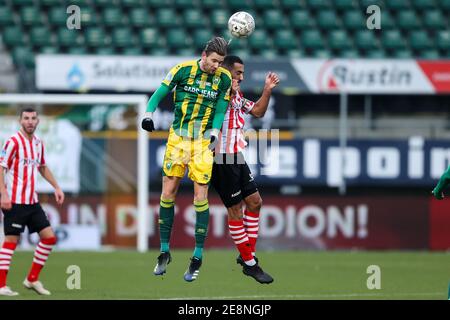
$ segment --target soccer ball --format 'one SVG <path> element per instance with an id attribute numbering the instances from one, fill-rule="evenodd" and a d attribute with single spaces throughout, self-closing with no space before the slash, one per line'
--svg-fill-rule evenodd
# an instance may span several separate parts
<path id="1" fill-rule="evenodd" d="M 254 19 L 251 14 L 243 11 L 234 13 L 229 19 L 228 22 L 228 28 L 232 36 L 239 38 L 244 38 L 249 36 L 253 32 L 255 28 L 255 24 Z"/>

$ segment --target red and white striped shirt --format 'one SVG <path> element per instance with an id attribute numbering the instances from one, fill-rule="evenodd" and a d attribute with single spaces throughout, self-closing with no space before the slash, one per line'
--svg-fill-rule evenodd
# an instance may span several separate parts
<path id="1" fill-rule="evenodd" d="M 0 156 L 0 166 L 7 169 L 7 190 L 12 203 L 17 204 L 24 204 L 28 205 L 38 203 L 38 197 L 35 189 L 37 181 L 37 173 L 39 168 L 45 165 L 44 147 L 43 143 L 38 137 L 33 136 L 32 141 L 19 131 L 8 140 L 6 142 Z"/>
<path id="2" fill-rule="evenodd" d="M 216 152 L 221 153 L 237 153 L 243 151 L 247 144 L 245 140 L 243 127 L 244 129 L 245 122 L 244 115 L 250 113 L 256 103 L 253 102 L 244 98 L 242 92 L 238 91 L 233 97 L 230 103 L 224 118 L 218 149 Z"/>

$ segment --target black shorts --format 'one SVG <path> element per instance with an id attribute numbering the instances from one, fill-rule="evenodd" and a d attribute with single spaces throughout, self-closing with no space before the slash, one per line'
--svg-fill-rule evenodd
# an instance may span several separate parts
<path id="1" fill-rule="evenodd" d="M 25 226 L 28 227 L 29 233 L 39 232 L 44 229 L 50 226 L 50 223 L 47 216 L 43 210 L 40 204 L 27 205 L 17 204 L 13 204 L 11 210 L 3 210 L 4 220 L 3 218 L 4 232 L 5 236 L 11 235 L 18 236 L 25 230 Z"/>
<path id="2" fill-rule="evenodd" d="M 258 191 L 257 185 L 245 160 L 241 152 L 236 154 L 217 154 L 214 161 L 211 180 L 211 183 L 221 198 L 224 205 L 228 208 L 240 203 L 244 199 L 250 195 Z"/>

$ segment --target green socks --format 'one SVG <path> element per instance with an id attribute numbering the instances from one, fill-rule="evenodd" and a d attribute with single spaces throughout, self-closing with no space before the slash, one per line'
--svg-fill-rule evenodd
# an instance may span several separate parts
<path id="1" fill-rule="evenodd" d="M 162 252 L 169 252 L 169 245 L 170 239 L 174 218 L 174 200 L 168 200 L 161 198 L 160 203 L 159 221 L 160 241 L 161 245 L 160 250 Z"/>
<path id="2" fill-rule="evenodd" d="M 202 254 L 205 240 L 207 235 L 209 222 L 209 208 L 208 199 L 200 201 L 194 201 L 194 205 L 196 213 L 195 238 L 195 248 L 193 256 L 199 259 L 202 259 Z"/>

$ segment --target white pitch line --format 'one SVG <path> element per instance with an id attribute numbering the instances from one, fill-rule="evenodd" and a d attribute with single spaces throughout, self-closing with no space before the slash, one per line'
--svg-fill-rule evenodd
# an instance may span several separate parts
<path id="1" fill-rule="evenodd" d="M 252 295 L 230 296 L 204 297 L 179 297 L 163 299 L 163 298 L 158 300 L 211 300 L 234 299 L 247 299 L 270 298 L 279 298 L 277 299 L 288 298 L 292 299 L 299 298 L 318 298 L 316 299 L 325 298 L 340 298 L 363 297 L 378 297 L 401 296 L 425 296 L 442 295 L 444 298 L 446 294 L 442 292 L 429 292 L 427 293 L 364 293 L 342 294 L 310 294 L 288 295 Z"/>

